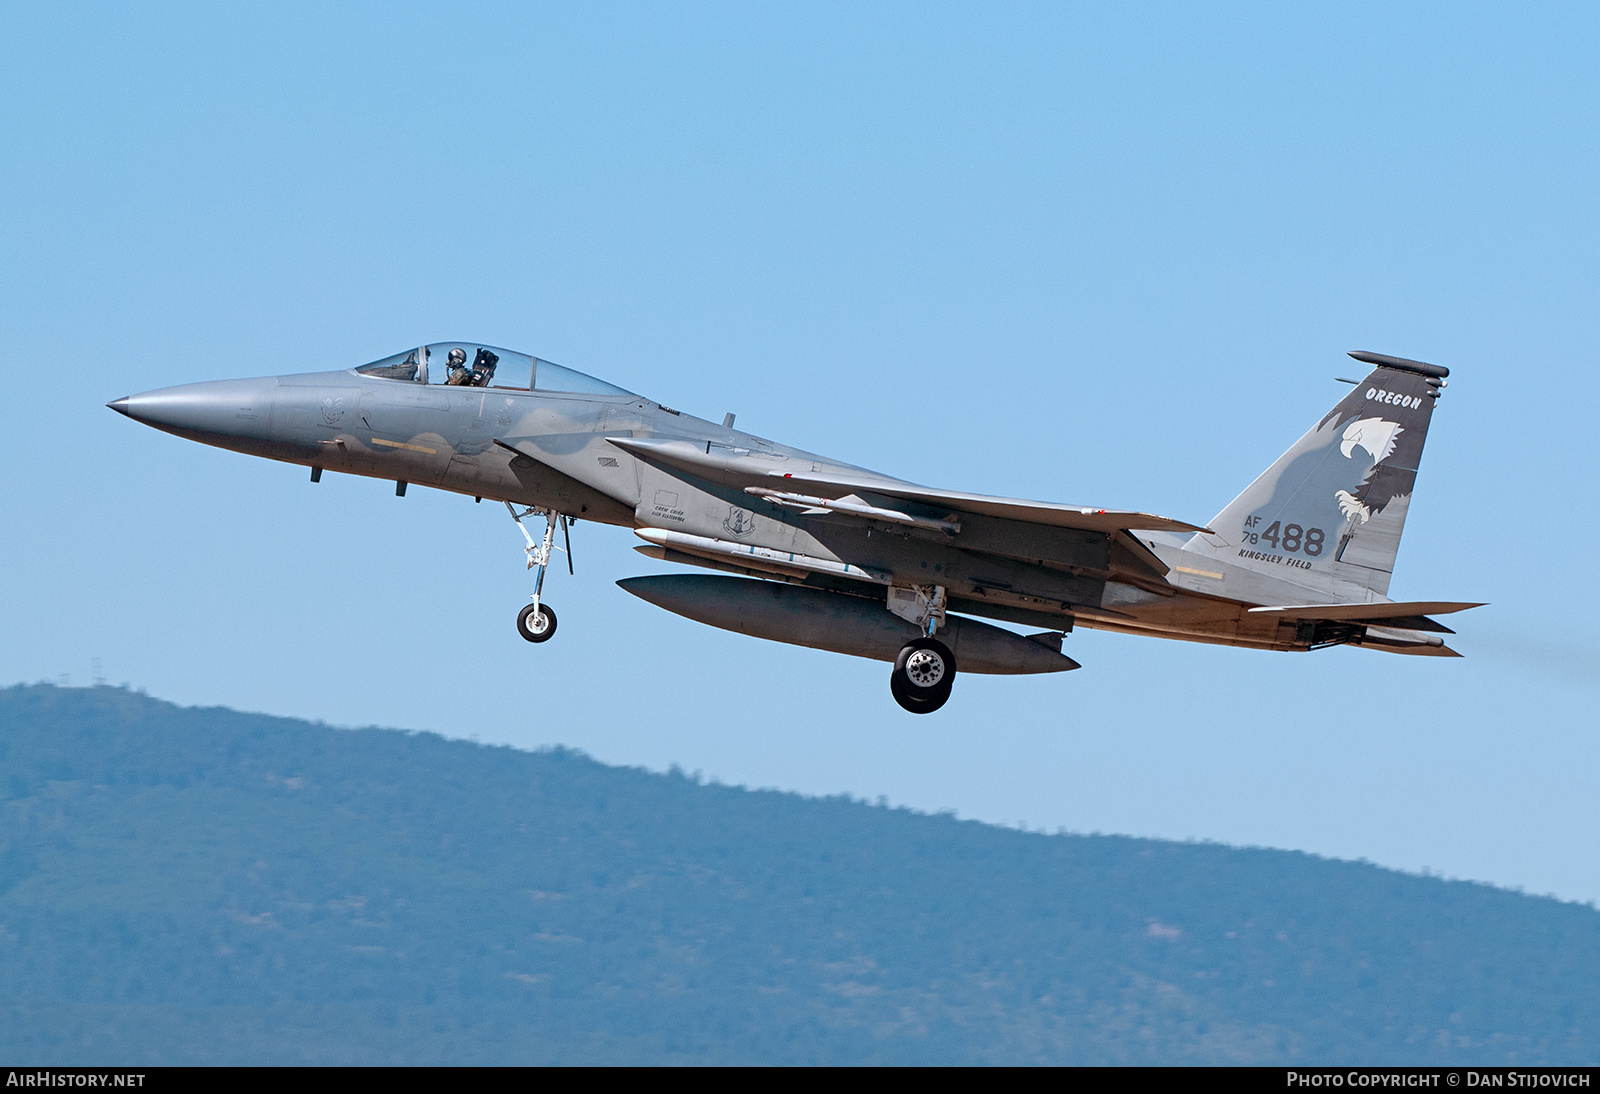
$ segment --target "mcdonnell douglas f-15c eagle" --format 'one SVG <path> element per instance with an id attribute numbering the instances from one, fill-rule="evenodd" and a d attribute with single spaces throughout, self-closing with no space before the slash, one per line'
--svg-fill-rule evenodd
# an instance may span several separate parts
<path id="1" fill-rule="evenodd" d="M 528 567 L 537 571 L 531 602 L 518 615 L 518 632 L 531 643 L 552 637 L 557 617 L 540 596 L 556 533 L 580 519 L 631 527 L 648 557 L 740 575 L 685 574 L 639 577 L 618 582 L 628 592 L 692 620 L 764 638 L 892 662 L 891 693 L 906 710 L 926 714 L 945 704 L 957 671 L 1011 675 L 1079 668 L 1059 648 L 1074 626 L 1271 650 L 1309 650 L 1343 643 L 1402 654 L 1456 656 L 1439 637 L 1452 631 L 1428 617 L 1478 606 L 1459 602 L 1393 602 L 1386 595 L 1432 412 L 1449 372 L 1440 366 L 1367 352 L 1349 354 L 1375 369 L 1205 527 L 1148 514 L 998 497 L 925 487 L 737 431 L 731 413 L 717 426 L 549 361 L 474 343 L 438 343 L 406 351 L 355 369 L 183 385 L 118 399 L 107 405 L 135 420 L 202 443 L 310 467 L 313 483 L 327 470 L 422 485 L 504 502 L 527 542 Z M 974 617 L 1046 629 L 1026 637 Z M 522 524 L 536 514 L 545 521 L 538 540 Z"/>

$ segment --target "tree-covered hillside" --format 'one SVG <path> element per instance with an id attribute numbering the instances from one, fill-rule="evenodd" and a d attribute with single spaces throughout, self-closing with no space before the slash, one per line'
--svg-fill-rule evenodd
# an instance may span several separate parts
<path id="1" fill-rule="evenodd" d="M 346 730 L 220 709 L 183 709 L 120 689 L 0 689 L 0 1054 L 13 1063 L 124 1062 L 1595 1062 L 1600 1052 L 1600 914 L 1588 907 L 1288 852 L 1104 837 L 1044 836 L 842 800 L 738 789 L 603 765 L 571 751 L 531 753 L 385 730 Z"/>

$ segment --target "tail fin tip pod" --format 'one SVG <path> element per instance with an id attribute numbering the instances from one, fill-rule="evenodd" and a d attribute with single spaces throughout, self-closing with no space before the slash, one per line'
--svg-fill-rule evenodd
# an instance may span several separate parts
<path id="1" fill-rule="evenodd" d="M 1387 593 L 1434 405 L 1447 383 L 1447 367 L 1366 351 L 1350 351 L 1350 358 L 1375 366 L 1342 400 L 1208 524 L 1215 534 L 1196 534 L 1184 550 L 1212 557 L 1344 598 L 1366 592 L 1382 597 Z"/>
<path id="2" fill-rule="evenodd" d="M 1363 363 L 1415 372 L 1425 376 L 1445 380 L 1449 375 L 1449 369 L 1443 366 L 1366 351 L 1348 351 L 1348 356 Z"/>

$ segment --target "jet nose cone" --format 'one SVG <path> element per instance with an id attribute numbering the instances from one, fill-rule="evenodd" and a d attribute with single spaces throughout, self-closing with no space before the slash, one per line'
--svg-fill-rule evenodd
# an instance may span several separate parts
<path id="1" fill-rule="evenodd" d="M 235 442 L 266 439 L 278 387 L 276 378 L 257 379 L 217 381 L 188 384 L 131 395 L 106 405 L 135 420 L 174 434 L 234 448 Z"/>

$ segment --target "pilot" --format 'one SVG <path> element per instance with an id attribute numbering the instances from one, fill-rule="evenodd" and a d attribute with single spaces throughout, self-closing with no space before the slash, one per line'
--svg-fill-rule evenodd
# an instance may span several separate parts
<path id="1" fill-rule="evenodd" d="M 462 348 L 457 347 L 450 350 L 446 365 L 447 373 L 446 384 L 456 386 L 466 386 L 471 384 L 473 374 L 471 370 L 466 368 L 466 354 Z"/>

